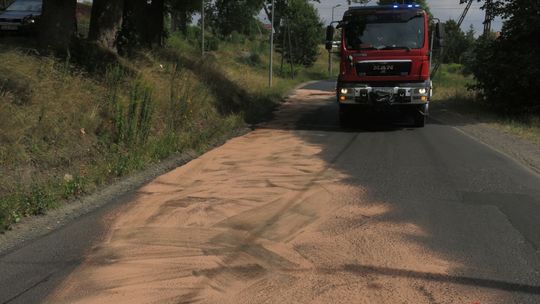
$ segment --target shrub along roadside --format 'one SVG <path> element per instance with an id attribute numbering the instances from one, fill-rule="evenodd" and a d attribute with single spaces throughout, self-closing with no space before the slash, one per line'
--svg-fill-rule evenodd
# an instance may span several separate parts
<path id="1" fill-rule="evenodd" d="M 517 114 L 513 112 L 502 113 L 492 107 L 492 102 L 481 96 L 474 90 L 475 80 L 472 75 L 466 74 L 466 68 L 459 64 L 443 64 L 434 80 L 434 95 L 432 104 L 432 108 L 435 110 L 442 107 L 467 116 L 479 122 L 488 123 L 493 126 L 511 134 L 521 137 L 540 145 L 540 115 L 532 113 Z"/>
<path id="2" fill-rule="evenodd" d="M 495 15 L 500 16 L 504 20 L 500 36 L 491 35 L 483 36 L 477 41 L 473 60 L 469 63 L 476 79 L 476 87 L 481 93 L 486 102 L 493 110 L 503 114 L 524 115 L 540 115 L 540 105 L 537 92 L 540 82 L 540 58 L 537 51 L 540 47 L 540 7 L 537 0 L 521 0 L 507 1 L 497 0 L 492 3 Z"/>
<path id="3" fill-rule="evenodd" d="M 231 42 L 221 43 L 219 52 L 210 53 L 202 63 L 190 45 L 175 47 L 173 35 L 168 48 L 150 53 L 141 53 L 131 60 L 129 71 L 113 64 L 103 74 L 91 74 L 66 61 L 48 57 L 40 57 L 16 48 L 6 48 L 0 51 L 3 71 L 0 86 L 0 231 L 7 229 L 24 217 L 43 214 L 65 202 L 95 191 L 104 185 L 144 168 L 149 164 L 189 150 L 206 151 L 212 143 L 227 138 L 246 125 L 267 118 L 284 93 L 297 84 L 309 79 L 322 78 L 324 74 L 324 58 L 312 69 L 299 68 L 298 77 L 293 80 L 276 76 L 274 88 L 267 88 L 265 68 L 267 57 L 261 42 L 247 39 L 240 44 Z M 261 65 L 252 66 L 241 60 L 242 52 L 249 51 L 261 59 Z M 26 75 L 23 82 L 20 75 Z"/>

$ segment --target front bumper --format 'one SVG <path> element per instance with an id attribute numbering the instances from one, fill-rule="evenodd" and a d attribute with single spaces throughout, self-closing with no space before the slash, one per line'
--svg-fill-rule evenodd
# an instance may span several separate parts
<path id="1" fill-rule="evenodd" d="M 0 22 L 0 30 L 3 31 L 19 31 L 22 25 L 21 23 L 9 22 Z"/>
<path id="2" fill-rule="evenodd" d="M 337 90 L 337 99 L 340 104 L 382 105 L 423 105 L 428 104 L 432 94 L 432 86 L 430 81 L 418 83 L 403 83 L 389 84 L 378 86 L 373 84 L 347 83 L 338 83 Z"/>
<path id="3" fill-rule="evenodd" d="M 36 22 L 30 23 L 10 22 L 0 21 L 0 32 L 7 33 L 30 33 L 37 32 Z"/>

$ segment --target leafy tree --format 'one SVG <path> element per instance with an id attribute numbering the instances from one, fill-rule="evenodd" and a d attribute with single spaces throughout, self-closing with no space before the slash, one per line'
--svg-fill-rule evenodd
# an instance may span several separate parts
<path id="1" fill-rule="evenodd" d="M 469 28 L 465 34 L 465 39 L 467 40 L 468 44 L 472 46 L 476 40 L 475 37 L 475 30 L 472 24 L 469 27 Z"/>
<path id="2" fill-rule="evenodd" d="M 201 2 L 199 1 L 170 0 L 169 3 L 169 10 L 171 14 L 171 27 L 173 31 L 180 30 L 184 35 L 187 34 L 188 24 L 192 17 L 194 13 L 201 10 Z"/>
<path id="3" fill-rule="evenodd" d="M 462 72 L 466 75 L 468 75 L 472 74 L 472 67 L 474 63 L 475 59 L 475 47 L 477 43 L 477 41 L 475 37 L 475 31 L 473 25 L 471 24 L 468 31 L 465 34 L 465 38 L 467 42 L 468 48 L 461 56 L 461 63 L 463 64 L 463 68 Z"/>
<path id="4" fill-rule="evenodd" d="M 472 67 L 477 83 L 477 87 L 483 93 L 486 102 L 501 112 L 519 114 L 540 113 L 540 105 L 536 91 L 540 86 L 540 57 L 537 52 L 540 47 L 540 7 L 537 0 L 515 0 L 511 1 L 495 1 L 493 10 L 505 20 L 500 37 L 497 38 L 493 35 L 482 37 L 475 48 L 475 60 Z"/>
<path id="5" fill-rule="evenodd" d="M 216 0 L 214 6 L 214 12 L 211 18 L 211 21 L 215 30 L 220 34 L 224 36 L 228 36 L 235 31 L 242 34 L 248 35 L 253 34 L 256 27 L 256 21 L 254 17 L 259 13 L 263 5 L 263 2 L 259 0 L 239 0 L 235 1 L 223 0 Z"/>
<path id="6" fill-rule="evenodd" d="M 445 40 L 445 46 L 443 56 L 443 63 L 463 63 L 463 58 L 464 54 L 472 48 L 474 43 L 474 30 L 467 33 L 467 35 L 458 27 L 457 22 L 451 19 L 445 22 L 445 31 L 446 35 Z"/>
<path id="7" fill-rule="evenodd" d="M 275 13 L 274 19 L 274 23 L 277 31 L 280 31 L 281 29 L 279 25 L 282 24 L 282 20 L 287 13 L 289 9 L 289 0 L 275 0 L 274 2 L 275 6 L 274 15 Z M 268 4 L 263 6 L 264 11 L 265 10 L 268 20 L 272 20 L 271 11 L 272 11 L 271 2 L 270 0 L 267 1 Z"/>
<path id="8" fill-rule="evenodd" d="M 285 9 L 280 10 L 284 20 L 276 38 L 277 45 L 282 51 L 283 56 L 290 62 L 307 66 L 313 65 L 319 54 L 317 49 L 323 35 L 322 27 L 322 23 L 315 7 L 306 0 L 289 0 Z"/>

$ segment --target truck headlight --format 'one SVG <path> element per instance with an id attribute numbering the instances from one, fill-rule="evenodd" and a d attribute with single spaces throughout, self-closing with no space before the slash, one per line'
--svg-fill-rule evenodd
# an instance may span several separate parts
<path id="1" fill-rule="evenodd" d="M 348 93 L 348 89 L 346 88 L 341 88 L 340 91 L 341 94 L 347 94 Z"/>
<path id="2" fill-rule="evenodd" d="M 30 24 L 34 24 L 35 22 L 35 21 L 34 17 L 30 15 L 31 16 L 27 16 L 22 19 L 22 23 L 26 25 Z"/>
<path id="3" fill-rule="evenodd" d="M 417 91 L 421 94 L 426 94 L 427 90 L 425 88 L 421 88 Z"/>

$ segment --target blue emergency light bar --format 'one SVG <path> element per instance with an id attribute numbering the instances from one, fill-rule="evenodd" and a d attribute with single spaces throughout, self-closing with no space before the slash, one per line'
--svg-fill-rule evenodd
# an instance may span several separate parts
<path id="1" fill-rule="evenodd" d="M 418 8 L 422 7 L 418 4 L 411 4 L 403 5 L 395 4 L 394 3 L 393 8 L 401 8 L 405 7 L 410 8 Z"/>
<path id="2" fill-rule="evenodd" d="M 387 5 L 369 6 L 353 6 L 349 7 L 349 9 L 354 10 L 364 10 L 385 9 L 421 9 L 421 5 L 419 4 L 395 4 L 391 5 Z"/>

